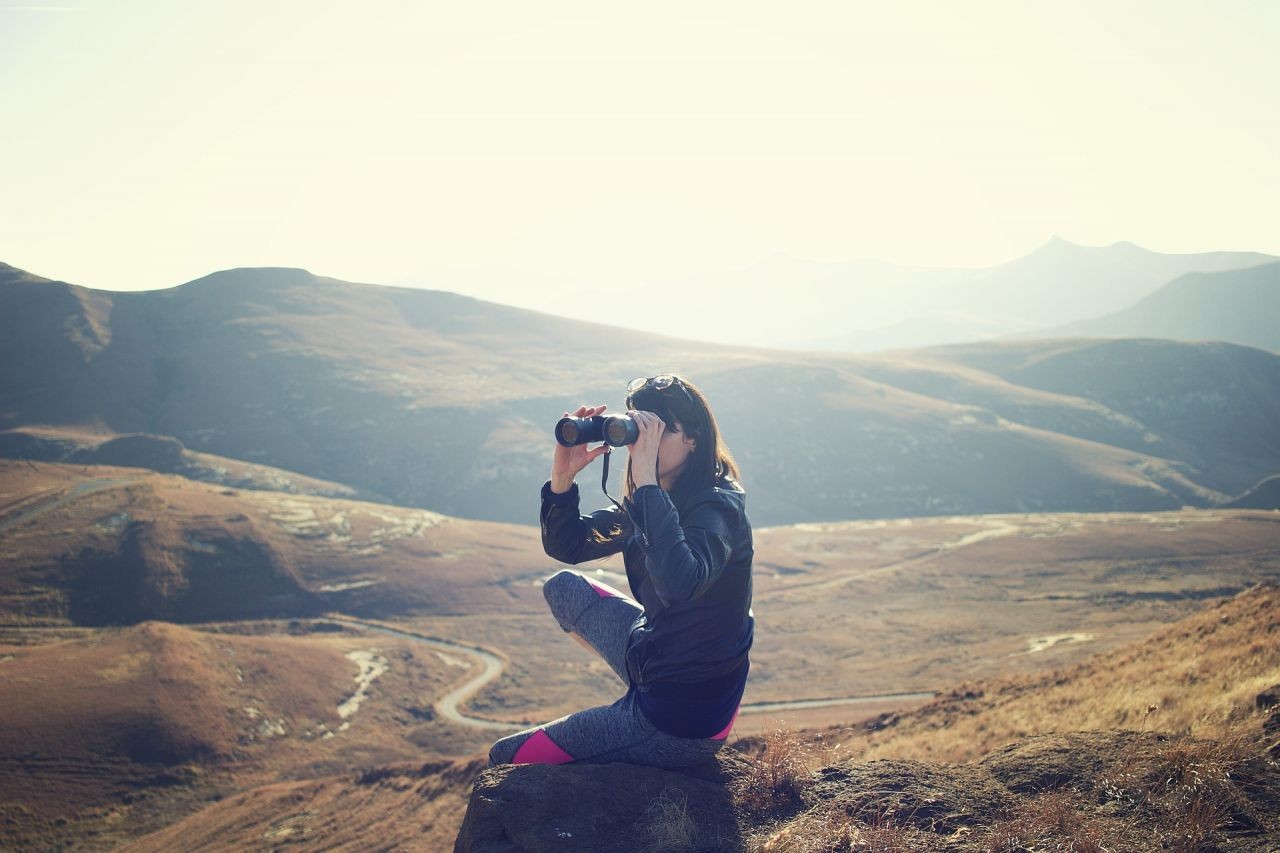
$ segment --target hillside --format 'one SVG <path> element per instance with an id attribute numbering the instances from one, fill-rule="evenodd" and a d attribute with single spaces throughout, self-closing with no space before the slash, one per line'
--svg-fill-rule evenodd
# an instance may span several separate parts
<path id="1" fill-rule="evenodd" d="M 1010 740 L 1050 731 L 1129 729 L 1146 728 L 1213 738 L 1254 712 L 1258 695 L 1280 684 L 1280 588 L 1273 583 L 1258 585 L 1160 629 L 1143 641 L 1104 652 L 1074 665 L 1017 677 L 988 679 L 959 684 L 934 701 L 908 713 L 883 715 L 855 729 L 847 740 L 831 730 L 847 754 L 858 759 L 899 758 L 952 762 L 970 761 Z"/>
<path id="2" fill-rule="evenodd" d="M 518 575 L 511 548 L 531 555 L 536 547 L 536 532 L 514 526 L 455 520 L 426 511 L 346 500 L 258 490 L 236 490 L 133 468 L 0 461 L 0 611 L 6 621 L 33 624 L 122 625 L 146 619 L 191 622 L 223 619 L 314 615 L 333 609 L 372 615 L 408 611 L 443 613 L 468 612 L 491 595 L 490 564 L 507 565 L 505 574 Z M 469 552 L 489 554 L 483 561 L 458 560 Z"/>
<path id="3" fill-rule="evenodd" d="M 571 646 L 548 619 L 540 583 L 562 566 L 543 554 L 535 527 L 467 521 L 408 508 L 257 490 L 235 490 L 138 469 L 0 461 L 0 623 L 50 628 L 124 624 L 150 619 L 195 623 L 226 619 L 297 618 L 339 611 L 496 652 L 506 659 L 502 674 L 467 703 L 480 717 L 517 722 L 616 699 L 617 679 L 602 662 Z M 1205 600 L 1229 595 L 1257 581 L 1280 579 L 1280 514 L 1250 510 L 1188 510 L 1168 513 L 1035 513 L 806 524 L 756 528 L 753 584 L 758 640 L 747 699 L 750 704 L 812 699 L 819 704 L 802 715 L 811 724 L 842 719 L 849 705 L 824 706 L 821 700 L 848 697 L 871 713 L 915 704 L 911 693 L 928 693 L 960 680 L 1041 668 L 1122 644 L 1185 615 Z M 626 589 L 620 557 L 576 568 Z M 768 715 L 744 714 L 741 726 L 756 730 Z"/>
<path id="4" fill-rule="evenodd" d="M 1036 676 L 957 686 L 920 711 L 851 726 L 732 739 L 712 764 L 679 773 L 619 764 L 507 765 L 486 769 L 479 760 L 390 765 L 356 774 L 260 787 L 216 804 L 135 843 L 129 850 L 163 850 L 181 837 L 202 850 L 254 845 L 264 839 L 343 847 L 376 836 L 405 849 L 442 850 L 456 833 L 458 850 L 646 850 L 673 849 L 811 851 L 856 841 L 873 849 L 988 851 L 995 845 L 1020 843 L 1027 849 L 1068 849 L 1068 843 L 1138 851 L 1178 848 L 1180 833 L 1224 851 L 1263 853 L 1279 839 L 1280 774 L 1260 752 L 1280 735 L 1271 706 L 1253 711 L 1258 685 L 1275 683 L 1280 591 L 1274 585 L 1254 587 L 1139 641 L 1073 667 Z M 955 759 L 887 757 L 896 731 L 918 734 L 918 741 L 900 743 L 919 752 L 933 733 L 940 753 L 981 732 Z M 856 731 L 882 736 L 885 755 L 858 755 L 847 735 Z M 1157 712 L 1116 715 L 1154 697 L 1178 697 Z M 1094 717 L 1087 698 L 1095 691 L 1103 699 Z M 1129 701 L 1120 699 L 1126 684 L 1142 690 Z M 465 818 L 456 807 L 470 791 Z"/>
<path id="5" fill-rule="evenodd" d="M 1243 269 L 1189 272 L 1174 279 L 1159 289 L 1123 309 L 1100 316 L 1038 330 L 1035 336 L 1155 337 L 1179 340 L 1218 340 L 1280 352 L 1280 332 L 1275 319 L 1280 316 L 1280 263 L 1271 262 Z"/>
<path id="6" fill-rule="evenodd" d="M 1120 342 L 1103 351 L 1087 339 L 980 344 L 897 353 L 872 359 L 840 353 L 792 353 L 665 338 L 488 303 L 447 293 L 344 282 L 292 269 L 231 269 L 164 291 L 113 293 L 37 279 L 9 269 L 0 286 L 0 429 L 173 437 L 188 451 L 258 464 L 354 489 L 360 495 L 459 517 L 529 523 L 529 498 L 547 477 L 552 449 L 551 428 L 565 407 L 586 400 L 618 407 L 626 379 L 665 368 L 684 372 L 705 388 L 744 474 L 755 524 L 985 512 L 1150 510 L 1215 505 L 1280 469 L 1271 416 L 1280 402 L 1280 356 L 1228 345 Z M 937 390 L 917 381 L 920 361 L 971 371 L 968 379 Z M 1005 370 L 1011 352 L 1038 366 L 1015 375 Z"/>
<path id="7" fill-rule="evenodd" d="M 323 621 L 290 623 L 248 622 L 202 625 L 198 630 L 156 621 L 119 629 L 6 632 L 15 644 L 0 643 L 0 848 L 101 849 L 173 823 L 202 808 L 256 788 L 348 773 L 355 768 L 429 759 L 441 766 L 486 747 L 489 733 L 457 725 L 434 715 L 434 702 L 477 671 L 461 660 L 379 633 Z"/>
<path id="8" fill-rule="evenodd" d="M 618 681 L 603 663 L 571 647 L 549 621 L 540 583 L 561 566 L 542 552 L 536 527 L 468 521 L 408 508 L 257 490 L 235 490 L 138 469 L 0 461 L 0 623 L 46 627 L 125 624 L 147 619 L 195 623 L 224 619 L 297 618 L 337 611 L 496 651 L 508 660 L 503 674 L 468 703 L 482 717 L 519 721 L 614 699 Z M 1035 513 L 807 524 L 756 528 L 753 584 L 758 638 L 747 702 L 820 700 L 854 694 L 870 712 L 911 703 L 899 694 L 932 691 L 962 679 L 1038 668 L 1122 644 L 1187 614 L 1201 602 L 1277 576 L 1280 514 L 1248 510 L 1189 510 L 1169 513 L 1107 514 Z M 576 567 L 625 589 L 620 557 Z M 805 720 L 839 719 L 847 707 L 814 707 Z M 865 635 L 879 638 L 871 647 L 853 641 Z M 1043 637 L 1069 638 L 1043 649 Z"/>
<path id="9" fill-rule="evenodd" d="M 112 814 L 146 826 L 174 809 L 189 809 L 208 795 L 230 764 L 259 758 L 275 738 L 309 729 L 337 729 L 342 722 L 336 706 L 349 691 L 355 667 L 341 652 L 289 638 L 216 637 L 160 622 L 148 622 L 89 640 L 74 640 L 31 646 L 0 646 L 0 791 L 7 820 L 0 825 L 0 845 L 22 838 L 29 843 L 66 834 L 62 826 L 83 824 L 109 832 Z"/>
<path id="10" fill-rule="evenodd" d="M 120 851 L 166 853 L 179 846 L 187 850 L 219 850 L 275 845 L 302 845 L 346 850 L 367 849 L 373 844 L 386 849 L 441 851 L 451 849 L 471 782 L 484 766 L 482 757 L 380 767 L 343 775 L 275 783 L 238 793 L 164 829 L 122 846 Z"/>
<path id="11" fill-rule="evenodd" d="M 980 406 L 1014 422 L 1182 463 L 1180 469 L 1208 492 L 1186 496 L 1192 506 L 1214 494 L 1216 504 L 1252 485 L 1249 472 L 1259 465 L 1280 464 L 1280 433 L 1269 427 L 1280 418 L 1280 397 L 1262 389 L 1280 388 L 1280 378 L 1272 353 L 1217 341 L 1194 344 L 1154 339 L 1113 340 L 1066 339 L 955 345 L 866 358 L 862 371 L 900 386 L 959 403 Z"/>
<path id="12" fill-rule="evenodd" d="M 1280 509 L 1280 474 L 1265 479 L 1222 506 L 1231 508 Z"/>
<path id="13" fill-rule="evenodd" d="M 30 428 L 0 431 L 0 458 L 17 459 L 70 464 L 136 467 L 235 488 L 256 489 L 323 496 L 374 499 L 346 486 L 267 466 L 189 450 L 173 437 L 150 435 L 143 433 L 115 435 L 49 428 Z"/>

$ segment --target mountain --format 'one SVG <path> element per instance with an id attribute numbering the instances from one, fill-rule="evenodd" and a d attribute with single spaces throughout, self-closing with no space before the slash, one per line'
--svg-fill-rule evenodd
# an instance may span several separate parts
<path id="1" fill-rule="evenodd" d="M 1104 246 L 1083 246 L 1055 237 L 1027 255 L 992 267 L 972 269 L 912 268 L 867 261 L 845 264 L 818 264 L 780 256 L 747 269 L 691 284 L 688 290 L 705 291 L 702 308 L 710 310 L 712 298 L 742 300 L 742 304 L 768 304 L 771 309 L 754 322 L 749 319 L 735 336 L 721 331 L 715 339 L 790 349 L 862 352 L 996 338 L 1123 309 L 1190 271 L 1212 273 L 1276 262 L 1275 256 L 1244 252 L 1173 254 L 1153 252 L 1126 241 Z M 1084 335 L 1088 332 L 1066 332 L 1049 336 Z M 698 332 L 691 326 L 681 333 L 691 337 Z"/>
<path id="2" fill-rule="evenodd" d="M 1039 330 L 1034 336 L 1156 337 L 1180 340 L 1220 340 L 1280 352 L 1280 261 L 1247 268 L 1215 272 L 1199 272 L 1182 275 L 1128 307 L 1107 315 Z"/>
<path id="3" fill-rule="evenodd" d="M 553 447 L 550 431 L 563 411 L 585 402 L 619 405 L 626 379 L 663 370 L 682 372 L 706 389 L 743 472 L 755 524 L 974 512 L 1152 509 L 1213 505 L 1280 469 L 1280 454 L 1268 418 L 1280 399 L 1280 357 L 1248 348 L 1203 344 L 1116 344 L 1105 349 L 1086 339 L 977 344 L 888 354 L 889 359 L 838 353 L 799 353 L 689 341 L 567 319 L 441 292 L 344 282 L 295 269 L 239 269 L 216 273 L 169 290 L 116 294 L 42 279 L 9 268 L 0 275 L 0 429 L 171 436 L 187 450 L 272 467 L 355 489 L 358 494 L 459 517 L 529 523 L 531 497 L 548 475 Z M 955 362 L 969 377 L 943 394 L 906 380 L 900 364 Z M 587 500 L 597 505 L 598 462 L 580 477 Z M 1004 376 L 1011 354 L 1034 367 Z M 997 385 L 1007 400 L 997 404 L 988 392 Z M 615 465 L 611 487 L 617 495 L 621 465 Z"/>
<path id="4" fill-rule="evenodd" d="M 518 270 L 512 269 L 434 270 L 402 280 L 402 284 L 446 287 L 583 320 L 611 322 L 679 337 L 753 347 L 861 352 L 993 338 L 1120 310 L 1180 275 L 1248 267 L 1278 260 L 1273 256 L 1251 252 L 1159 253 L 1125 242 L 1104 246 L 1083 246 L 1055 237 L 1021 258 L 982 268 L 913 267 L 872 260 L 821 262 L 778 254 L 739 269 L 659 272 L 627 268 Z M 554 305 L 547 300 L 547 293 L 557 294 Z"/>
<path id="5" fill-rule="evenodd" d="M 1037 339 L 1030 341 L 949 345 L 864 359 L 860 371 L 903 388 L 983 407 L 1011 421 L 1184 463 L 1200 473 L 1192 479 L 1226 498 L 1257 482 L 1249 479 L 1258 459 L 1280 459 L 1280 433 L 1271 427 L 1280 417 L 1280 396 L 1261 389 L 1279 388 L 1273 353 L 1220 342 L 1186 343 L 1156 339 L 1082 340 Z"/>

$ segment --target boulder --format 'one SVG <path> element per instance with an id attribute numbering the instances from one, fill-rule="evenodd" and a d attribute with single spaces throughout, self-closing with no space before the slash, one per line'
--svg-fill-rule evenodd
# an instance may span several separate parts
<path id="1" fill-rule="evenodd" d="M 710 761 L 678 772 L 624 763 L 547 765 L 543 764 L 505 764 L 483 769 L 473 784 L 467 811 L 454 848 L 455 853 L 562 853 L 612 851 L 741 851 L 743 843 L 727 784 L 743 769 L 747 759 L 727 747 Z"/>

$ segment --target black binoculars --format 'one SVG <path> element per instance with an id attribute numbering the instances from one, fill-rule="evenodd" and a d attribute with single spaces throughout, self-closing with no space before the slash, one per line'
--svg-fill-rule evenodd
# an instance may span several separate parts
<path id="1" fill-rule="evenodd" d="M 588 417 L 564 417 L 555 426 L 555 435 L 558 443 L 566 447 L 593 442 L 604 442 L 614 447 L 619 447 L 637 442 L 640 431 L 637 422 L 628 415 L 614 415 L 605 416 L 599 415 Z"/>

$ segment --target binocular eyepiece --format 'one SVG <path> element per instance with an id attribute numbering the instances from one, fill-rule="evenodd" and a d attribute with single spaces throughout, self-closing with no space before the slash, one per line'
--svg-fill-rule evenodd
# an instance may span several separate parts
<path id="1" fill-rule="evenodd" d="M 637 422 L 629 416 L 616 414 L 607 416 L 599 415 L 588 417 L 564 417 L 555 426 L 555 435 L 558 443 L 566 447 L 593 442 L 604 442 L 614 447 L 620 447 L 636 442 L 640 431 Z"/>

